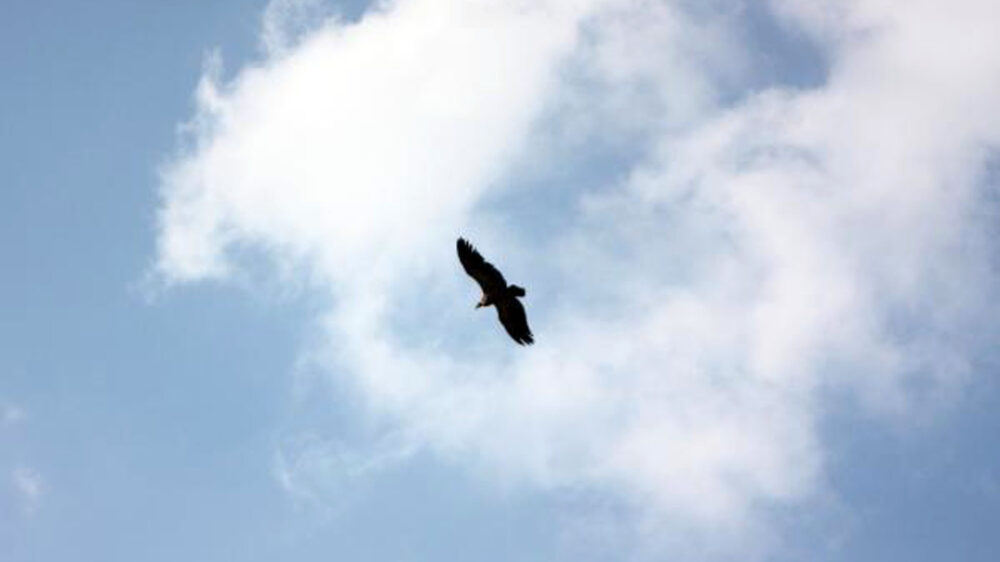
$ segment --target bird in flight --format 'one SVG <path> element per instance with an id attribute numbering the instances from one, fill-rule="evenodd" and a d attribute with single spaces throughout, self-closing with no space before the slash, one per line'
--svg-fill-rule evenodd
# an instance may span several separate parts
<path id="1" fill-rule="evenodd" d="M 482 290 L 482 296 L 475 308 L 495 306 L 501 323 L 514 341 L 522 345 L 534 343 L 533 336 L 528 325 L 524 308 L 518 298 L 525 296 L 524 288 L 514 285 L 508 285 L 502 274 L 491 264 L 482 257 L 472 244 L 460 237 L 457 241 L 458 257 L 466 273 L 478 283 Z"/>

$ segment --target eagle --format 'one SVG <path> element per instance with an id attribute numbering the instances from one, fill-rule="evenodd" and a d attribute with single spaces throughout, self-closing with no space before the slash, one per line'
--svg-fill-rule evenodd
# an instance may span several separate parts
<path id="1" fill-rule="evenodd" d="M 525 296 L 525 289 L 516 285 L 508 285 L 502 274 L 491 263 L 487 262 L 471 243 L 460 237 L 457 241 L 457 251 L 459 259 L 466 273 L 478 283 L 482 290 L 482 296 L 475 308 L 495 306 L 500 322 L 514 341 L 521 345 L 532 344 L 534 340 L 527 322 L 525 310 L 518 298 Z"/>

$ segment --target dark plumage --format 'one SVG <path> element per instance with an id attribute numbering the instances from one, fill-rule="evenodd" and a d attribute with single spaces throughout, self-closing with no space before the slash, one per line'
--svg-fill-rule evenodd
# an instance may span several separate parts
<path id="1" fill-rule="evenodd" d="M 482 296 L 476 308 L 495 305 L 501 323 L 514 341 L 521 345 L 532 344 L 534 340 L 527 322 L 525 310 L 517 297 L 525 297 L 525 289 L 515 285 L 508 285 L 502 274 L 491 264 L 485 260 L 471 244 L 463 238 L 458 238 L 457 247 L 459 259 L 466 273 L 478 283 L 482 290 Z"/>

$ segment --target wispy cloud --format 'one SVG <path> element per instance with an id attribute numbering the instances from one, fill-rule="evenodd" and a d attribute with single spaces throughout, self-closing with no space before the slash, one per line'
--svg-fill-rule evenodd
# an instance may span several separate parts
<path id="1" fill-rule="evenodd" d="M 325 439 L 316 434 L 302 434 L 283 439 L 276 450 L 273 467 L 275 477 L 284 490 L 302 502 L 322 510 L 328 508 L 342 508 L 352 503 L 363 483 L 368 479 L 397 464 L 415 453 L 414 444 L 403 440 L 397 435 L 385 435 L 375 443 L 362 447 L 335 440 Z"/>
<path id="2" fill-rule="evenodd" d="M 828 391 L 846 391 L 867 408 L 896 420 L 960 391 L 975 358 L 989 348 L 985 327 L 996 329 L 995 186 L 985 167 L 1000 142 L 1000 42 L 991 31 L 991 1 L 917 2 L 771 2 L 781 25 L 826 54 L 827 76 L 815 89 L 774 83 L 762 91 L 755 77 L 757 41 L 740 20 L 740 4 L 632 1 L 453 2 L 414 0 L 384 4 L 353 25 L 326 20 L 288 49 L 224 82 L 207 73 L 199 90 L 193 137 L 163 176 L 158 273 L 175 282 L 227 277 L 258 250 L 279 266 L 296 265 L 333 301 L 327 316 L 329 369 L 356 391 L 371 412 L 394 424 L 404 439 L 535 487 L 588 487 L 613 494 L 680 528 L 757 532 L 769 506 L 805 501 L 823 487 L 824 445 L 817 430 Z M 538 344 L 531 350 L 511 349 L 492 325 L 468 314 L 474 291 L 453 261 L 453 239 L 466 232 L 524 286 Z"/>
<path id="3" fill-rule="evenodd" d="M 42 478 L 38 472 L 26 467 L 19 467 L 12 470 L 10 477 L 12 484 L 22 500 L 22 507 L 25 513 L 30 514 L 35 512 L 38 508 L 45 490 Z"/>
<path id="4" fill-rule="evenodd" d="M 321 0 L 273 0 L 266 7 L 261 22 L 261 45 L 268 55 L 274 57 L 280 57 L 296 46 L 299 40 L 306 36 L 325 20 L 334 16 L 329 5 Z"/>

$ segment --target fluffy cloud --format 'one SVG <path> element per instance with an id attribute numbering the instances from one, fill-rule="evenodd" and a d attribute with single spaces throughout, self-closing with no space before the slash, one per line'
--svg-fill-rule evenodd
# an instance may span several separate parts
<path id="1" fill-rule="evenodd" d="M 327 361 L 332 376 L 406 442 L 530 486 L 601 489 L 692 529 L 752 529 L 762 508 L 806 499 L 822 485 L 823 447 L 817 428 L 827 391 L 846 390 L 892 420 L 959 390 L 987 343 L 975 334 L 995 325 L 995 189 L 988 165 L 1000 138 L 1000 43 L 990 31 L 990 1 L 812 2 L 777 0 L 771 4 L 785 29 L 822 52 L 830 67 L 823 83 L 808 90 L 775 83 L 763 91 L 753 75 L 767 60 L 752 53 L 761 40 L 744 26 L 739 2 L 702 4 L 634 0 L 510 2 L 411 0 L 380 5 L 354 24 L 269 18 L 264 41 L 282 46 L 226 83 L 207 71 L 184 150 L 163 173 L 157 271 L 174 283 L 230 277 L 262 255 L 286 274 L 306 276 L 314 289 L 329 295 Z M 517 282 L 528 287 L 527 303 L 539 345 L 515 350 L 486 315 L 471 316 L 476 291 L 454 263 L 453 241 L 466 232 Z M 296 37 L 281 22 L 309 31 Z"/>

